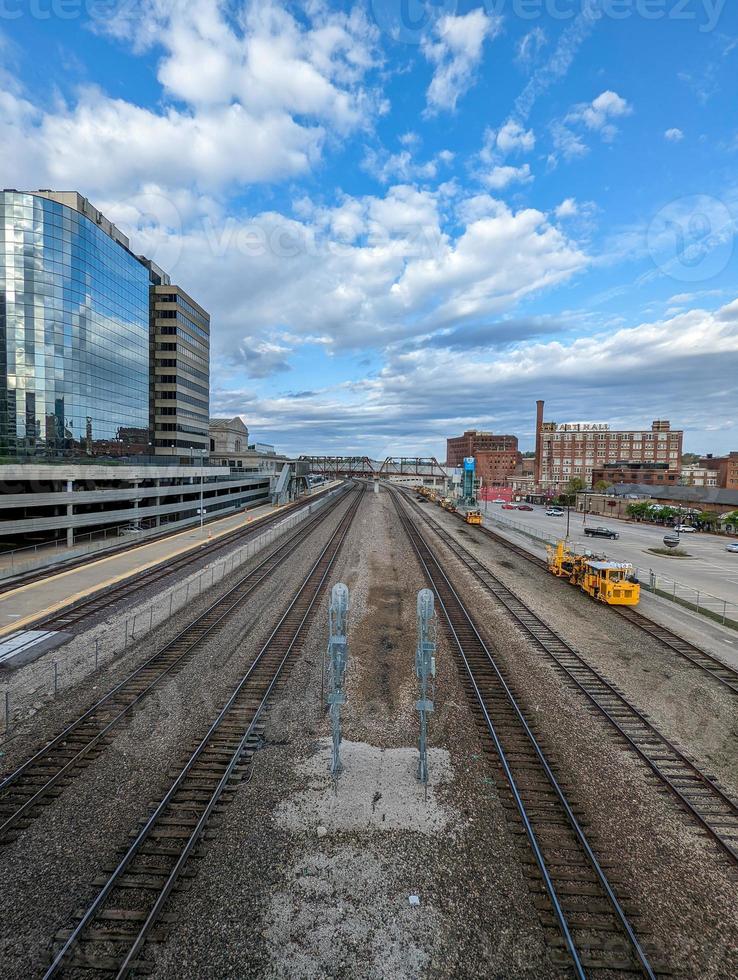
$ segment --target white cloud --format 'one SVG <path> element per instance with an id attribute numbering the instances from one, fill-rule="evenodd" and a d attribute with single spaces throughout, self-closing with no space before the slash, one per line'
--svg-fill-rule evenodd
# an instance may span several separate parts
<path id="1" fill-rule="evenodd" d="M 362 164 L 362 169 L 369 173 L 382 183 L 389 183 L 396 180 L 407 182 L 414 179 L 425 180 L 432 180 L 438 175 L 439 169 L 442 165 L 448 165 L 454 160 L 454 154 L 448 150 L 442 150 L 430 160 L 423 162 L 416 161 L 409 150 L 403 150 L 394 154 L 390 154 L 383 150 L 376 150 L 372 148 L 367 148 Z"/>
<path id="2" fill-rule="evenodd" d="M 527 183 L 533 180 L 530 167 L 527 163 L 519 167 L 509 166 L 497 166 L 483 176 L 483 182 L 489 187 L 494 190 L 501 190 L 513 183 Z"/>
<path id="3" fill-rule="evenodd" d="M 443 453 L 446 435 L 469 424 L 519 433 L 532 449 L 536 397 L 546 397 L 548 417 L 576 417 L 583 400 L 595 400 L 601 415 L 614 420 L 623 428 L 636 428 L 652 417 L 670 417 L 674 426 L 686 428 L 696 442 L 700 434 L 721 429 L 726 450 L 738 434 L 732 408 L 738 396 L 734 367 L 738 353 L 738 301 L 714 313 L 690 311 L 672 318 L 616 329 L 602 327 L 585 337 L 526 342 L 505 350 L 476 350 L 472 358 L 467 351 L 434 346 L 400 347 L 389 351 L 387 361 L 376 376 L 330 389 L 319 389 L 301 398 L 278 397 L 260 401 L 249 391 L 216 394 L 216 405 L 248 412 L 248 421 L 261 432 L 271 433 L 276 440 L 289 439 L 291 451 L 367 451 L 382 458 L 387 454 Z"/>
<path id="4" fill-rule="evenodd" d="M 135 250 L 155 257 L 163 244 L 177 248 L 180 257 L 166 268 L 212 313 L 215 356 L 257 372 L 290 359 L 288 353 L 261 344 L 293 347 L 319 335 L 328 349 L 376 347 L 514 308 L 527 295 L 566 281 L 588 264 L 585 254 L 540 212 L 532 209 L 516 211 L 486 195 L 478 196 L 463 214 L 463 202 L 456 202 L 454 216 L 444 217 L 445 200 L 439 194 L 397 184 L 383 196 L 342 197 L 335 207 L 316 207 L 300 201 L 301 221 L 268 211 L 257 215 L 195 222 L 180 234 L 166 234 L 145 221 L 139 231 L 127 224 Z M 274 338 L 287 329 L 293 339 L 287 344 Z M 452 235 L 445 227 L 455 228 L 461 219 L 462 230 Z"/>
<path id="5" fill-rule="evenodd" d="M 586 155 L 589 151 L 588 147 L 578 135 L 558 121 L 551 124 L 551 131 L 554 147 L 557 154 L 561 154 L 566 160 L 569 160 Z M 558 156 L 554 155 L 549 158 L 549 165 L 555 165 Z"/>
<path id="6" fill-rule="evenodd" d="M 497 151 L 504 156 L 508 155 L 514 152 L 531 152 L 535 146 L 535 133 L 531 130 L 526 130 L 516 120 L 510 119 L 498 130 L 487 130 L 485 134 L 485 142 L 481 155 L 484 160 L 486 154 L 488 159 Z"/>
<path id="7" fill-rule="evenodd" d="M 535 27 L 528 33 L 523 36 L 518 43 L 516 50 L 516 60 L 525 68 L 529 67 L 537 58 L 539 54 L 547 42 L 546 34 L 541 27 Z"/>
<path id="8" fill-rule="evenodd" d="M 579 213 L 579 208 L 575 198 L 567 198 L 556 207 L 555 212 L 556 217 L 560 219 L 568 218 L 577 216 Z"/>
<path id="9" fill-rule="evenodd" d="M 427 91 L 427 111 L 434 114 L 442 110 L 454 110 L 459 97 L 473 84 L 476 69 L 481 61 L 484 41 L 496 37 L 501 27 L 501 18 L 486 15 L 481 6 L 464 15 L 447 15 L 439 19 L 433 26 L 437 40 L 425 38 L 422 48 L 425 58 L 436 66 L 433 77 Z"/>
<path id="10" fill-rule="evenodd" d="M 674 142 L 681 142 L 684 138 L 684 134 L 682 130 L 678 128 L 670 128 L 665 131 L 664 136 L 667 141 Z"/>
<path id="11" fill-rule="evenodd" d="M 565 122 L 571 124 L 581 123 L 590 130 L 599 133 L 604 141 L 611 142 L 617 134 L 618 130 L 613 120 L 622 118 L 632 113 L 632 108 L 627 101 L 613 91 L 608 90 L 602 93 L 590 103 L 582 103 L 573 107 L 565 118 Z"/>
<path id="12" fill-rule="evenodd" d="M 134 0 L 118 8 L 111 19 L 97 21 L 97 28 L 144 49 L 155 44 L 165 47 L 157 72 L 163 95 L 160 108 L 144 108 L 89 86 L 78 93 L 75 102 L 52 101 L 47 109 L 33 109 L 18 90 L 6 87 L 0 98 L 0 160 L 8 180 L 19 185 L 76 186 L 91 194 L 124 198 L 151 182 L 174 191 L 186 186 L 215 193 L 231 186 L 296 177 L 310 170 L 320 158 L 325 140 L 366 127 L 373 114 L 381 111 L 381 99 L 364 84 L 367 73 L 376 65 L 377 31 L 358 10 L 348 14 L 328 13 L 316 3 L 307 19 L 300 22 L 284 10 L 269 3 L 249 5 L 241 18 L 227 18 L 224 6 L 212 0 L 195 3 L 190 0 Z"/>
<path id="13" fill-rule="evenodd" d="M 550 127 L 555 152 L 549 156 L 549 167 L 556 167 L 560 155 L 568 161 L 589 154 L 589 147 L 576 128 L 588 130 L 599 134 L 604 143 L 612 142 L 618 134 L 618 128 L 614 121 L 629 116 L 633 110 L 629 103 L 615 92 L 609 90 L 602 93 L 590 103 L 581 103 L 571 108 L 563 120 L 555 120 Z"/>

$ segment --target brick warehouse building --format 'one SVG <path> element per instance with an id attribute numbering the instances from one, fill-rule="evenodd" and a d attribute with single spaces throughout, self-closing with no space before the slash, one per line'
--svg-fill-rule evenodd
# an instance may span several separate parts
<path id="1" fill-rule="evenodd" d="M 720 488 L 729 489 L 738 489 L 738 452 L 732 451 L 727 456 L 717 457 L 710 454 L 700 459 L 699 465 L 715 475 L 715 485 Z"/>
<path id="2" fill-rule="evenodd" d="M 467 430 L 460 436 L 447 439 L 447 453 L 446 462 L 448 466 L 462 466 L 464 458 L 474 456 L 476 463 L 477 477 L 481 479 L 484 485 L 505 485 L 516 471 L 523 459 L 518 449 L 518 440 L 516 436 L 496 434 L 474 430 Z"/>
<path id="3" fill-rule="evenodd" d="M 594 471 L 603 469 L 606 464 L 620 463 L 627 469 L 629 464 L 640 464 L 639 469 L 645 468 L 650 464 L 666 464 L 667 476 L 663 482 L 670 483 L 669 474 L 674 473 L 679 477 L 681 469 L 683 434 L 682 430 L 672 430 L 669 420 L 655 420 L 649 429 L 631 430 L 611 430 L 608 423 L 563 423 L 545 422 L 543 416 L 544 401 L 538 401 L 537 406 L 536 437 L 536 484 L 543 489 L 562 489 L 572 478 L 580 478 L 587 487 L 592 484 Z"/>

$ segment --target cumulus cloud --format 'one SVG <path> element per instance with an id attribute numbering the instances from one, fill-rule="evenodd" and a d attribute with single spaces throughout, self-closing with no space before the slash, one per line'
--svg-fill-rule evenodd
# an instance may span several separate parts
<path id="1" fill-rule="evenodd" d="M 125 198 L 148 182 L 175 190 L 184 185 L 209 192 L 225 191 L 230 187 L 294 177 L 306 173 L 319 159 L 328 136 L 341 137 L 364 127 L 381 107 L 379 98 L 364 81 L 376 64 L 377 31 L 360 12 L 330 13 L 317 4 L 301 22 L 276 4 L 251 4 L 232 17 L 218 0 L 140 0 L 118 6 L 110 18 L 97 20 L 96 27 L 143 50 L 155 46 L 164 51 L 156 73 L 163 92 L 160 106 L 148 109 L 89 86 L 70 102 L 58 100 L 45 109 L 34 109 L 19 91 L 6 88 L 0 99 L 0 162 L 10 183 L 83 187 L 87 193 Z"/>
<path id="2" fill-rule="evenodd" d="M 213 317 L 213 344 L 216 355 L 261 376 L 284 366 L 297 346 L 319 343 L 324 350 L 376 348 L 513 310 L 524 297 L 566 281 L 588 265 L 587 255 L 538 210 L 515 210 L 487 195 L 478 195 L 465 211 L 463 198 L 447 200 L 442 194 L 404 184 L 391 187 L 384 195 L 341 196 L 333 206 L 318 206 L 303 198 L 299 203 L 300 218 L 267 211 L 255 215 L 212 219 L 207 215 L 178 234 L 167 233 L 144 219 L 137 229 L 130 205 L 126 205 L 127 230 L 136 250 L 155 257 L 162 246 L 177 248 L 177 260 L 167 264 L 168 271 L 209 309 Z M 121 220 L 114 206 L 109 217 Z"/>
<path id="3" fill-rule="evenodd" d="M 531 152 L 535 146 L 535 133 L 531 130 L 527 130 L 517 121 L 510 119 L 498 130 L 488 129 L 485 133 L 484 147 L 481 153 L 482 159 L 491 159 L 496 153 L 505 156 L 515 152 Z"/>
<path id="4" fill-rule="evenodd" d="M 602 417 L 613 419 L 625 428 L 643 425 L 649 418 L 670 417 L 673 423 L 693 431 L 723 428 L 728 439 L 736 432 L 732 409 L 738 398 L 738 385 L 733 368 L 738 351 L 738 300 L 716 312 L 692 311 L 667 319 L 571 339 L 532 340 L 502 351 L 493 346 L 486 356 L 481 344 L 471 359 L 462 337 L 449 334 L 449 346 L 427 345 L 410 350 L 403 346 L 390 354 L 384 367 L 376 376 L 335 389 L 312 391 L 310 399 L 295 401 L 285 396 L 262 400 L 247 392 L 216 395 L 216 406 L 246 405 L 249 423 L 293 451 L 368 452 L 375 456 L 426 451 L 442 457 L 446 436 L 470 424 L 520 433 L 524 446 L 532 446 L 536 397 L 546 397 L 548 417 L 562 420 L 579 417 L 582 400 L 592 399 Z M 679 410 L 675 417 L 672 393 L 679 391 Z"/>
<path id="5" fill-rule="evenodd" d="M 619 131 L 615 121 L 629 116 L 633 110 L 629 103 L 615 92 L 609 90 L 602 93 L 591 102 L 578 104 L 571 108 L 563 120 L 553 120 L 550 129 L 555 152 L 549 158 L 549 165 L 555 167 L 560 157 L 569 160 L 584 156 L 589 152 L 589 147 L 582 136 L 582 130 L 598 134 L 604 143 L 613 142 Z"/>
<path id="6" fill-rule="evenodd" d="M 495 167 L 482 177 L 484 183 L 493 190 L 501 190 L 513 183 L 527 183 L 533 180 L 530 167 L 527 163 L 519 167 L 509 166 L 499 166 Z"/>
<path id="7" fill-rule="evenodd" d="M 431 180 L 437 177 L 441 167 L 450 164 L 454 158 L 454 153 L 447 150 L 442 150 L 431 159 L 424 162 L 417 161 L 409 150 L 405 149 L 397 153 L 392 154 L 382 149 L 367 148 L 362 163 L 362 168 L 382 183 L 388 183 L 392 181 Z"/>
<path id="8" fill-rule="evenodd" d="M 569 124 L 582 123 L 587 129 L 599 133 L 604 142 L 611 142 L 616 137 L 618 130 L 613 120 L 627 116 L 632 113 L 632 108 L 627 101 L 613 91 L 608 90 L 602 93 L 590 103 L 582 103 L 572 108 L 566 116 L 565 122 Z"/>
<path id="9" fill-rule="evenodd" d="M 664 136 L 667 141 L 674 142 L 681 142 L 684 138 L 684 134 L 682 130 L 678 128 L 670 128 L 665 131 Z"/>
<path id="10" fill-rule="evenodd" d="M 555 214 L 558 219 L 568 218 L 577 216 L 579 213 L 579 206 L 574 198 L 567 198 L 558 205 L 555 210 Z"/>
<path id="11" fill-rule="evenodd" d="M 443 110 L 454 111 L 459 97 L 474 84 L 475 71 L 481 61 L 485 39 L 493 39 L 501 29 L 501 18 L 487 15 L 480 6 L 463 16 L 445 15 L 434 24 L 435 39 L 426 37 L 421 48 L 427 60 L 436 66 L 427 93 L 427 111 L 432 114 Z"/>

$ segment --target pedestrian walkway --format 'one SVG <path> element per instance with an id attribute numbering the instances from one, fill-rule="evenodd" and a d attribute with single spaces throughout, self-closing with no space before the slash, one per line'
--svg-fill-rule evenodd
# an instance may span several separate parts
<path id="1" fill-rule="evenodd" d="M 258 522 L 278 510 L 292 509 L 265 504 L 247 512 L 239 512 L 204 526 L 188 529 L 123 552 L 105 556 L 76 568 L 55 572 L 50 570 L 49 575 L 38 581 L 22 585 L 0 596 L 0 637 L 22 628 L 38 619 L 49 615 L 87 596 L 171 559 L 188 551 L 192 551 L 235 530 Z M 332 485 L 327 483 L 314 491 L 317 493 Z"/>

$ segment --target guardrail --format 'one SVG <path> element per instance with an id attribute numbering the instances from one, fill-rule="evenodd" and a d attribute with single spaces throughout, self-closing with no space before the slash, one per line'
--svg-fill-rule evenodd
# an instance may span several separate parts
<path id="1" fill-rule="evenodd" d="M 738 630 L 738 604 L 678 582 L 661 573 L 636 567 L 635 572 L 644 589 L 700 614 L 732 629 Z"/>

